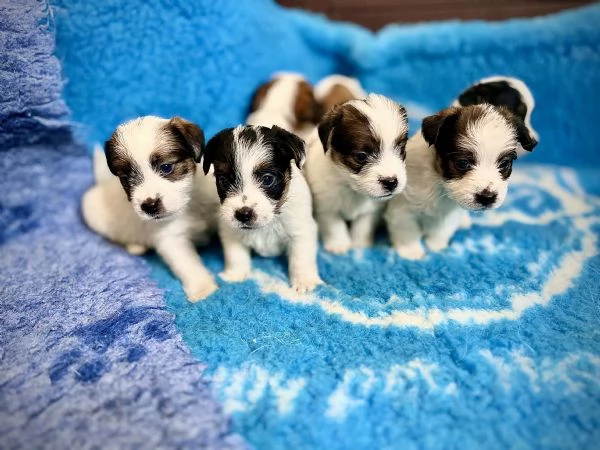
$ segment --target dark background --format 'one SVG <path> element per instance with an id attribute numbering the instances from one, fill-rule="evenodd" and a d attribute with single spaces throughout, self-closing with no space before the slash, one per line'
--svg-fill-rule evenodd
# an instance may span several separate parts
<path id="1" fill-rule="evenodd" d="M 404 23 L 437 20 L 457 19 L 470 20 L 474 19 L 499 20 L 516 17 L 527 17 L 545 14 L 593 3 L 593 1 L 575 0 L 279 0 L 280 4 L 290 7 L 300 8 L 325 14 L 332 19 L 355 22 L 371 29 L 376 30 L 387 24 L 394 23 Z"/>

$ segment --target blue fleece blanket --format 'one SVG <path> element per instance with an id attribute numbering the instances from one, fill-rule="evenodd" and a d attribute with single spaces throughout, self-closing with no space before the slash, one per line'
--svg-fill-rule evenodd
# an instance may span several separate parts
<path id="1" fill-rule="evenodd" d="M 36 0 L 14 1 L 0 13 L 0 36 L 18 32 L 19 39 L 2 40 L 2 76 L 19 84 L 0 84 L 3 144 L 0 148 L 0 439 L 5 448 L 241 448 L 505 448 L 594 448 L 600 438 L 600 379 L 599 306 L 600 156 L 595 118 L 600 116 L 600 6 L 544 18 L 497 23 L 450 23 L 387 28 L 378 34 L 299 12 L 282 10 L 270 1 L 237 2 L 95 1 L 56 0 L 55 10 Z M 138 114 L 184 115 L 202 124 L 208 135 L 242 120 L 251 91 L 274 70 L 301 70 L 313 80 L 335 71 L 358 76 L 367 88 L 393 97 L 407 105 L 414 130 L 421 117 L 446 104 L 473 79 L 500 73 L 524 78 L 539 102 L 532 121 L 542 138 L 536 152 L 517 164 L 507 202 L 501 209 L 475 216 L 473 229 L 459 232 L 448 251 L 416 263 L 398 259 L 382 234 L 374 248 L 339 257 L 319 252 L 319 267 L 326 284 L 310 295 L 296 295 L 288 289 L 284 259 L 255 258 L 253 279 L 241 284 L 220 283 L 222 288 L 205 303 L 187 304 L 179 284 L 156 257 L 134 258 L 86 230 L 79 217 L 78 198 L 91 181 L 91 167 L 84 147 L 70 140 L 72 130 L 89 143 L 105 138 L 116 123 Z M 223 266 L 221 249 L 216 243 L 201 252 L 210 270 L 217 274 Z M 74 122 L 66 128 L 65 103 L 72 109 Z M 56 31 L 58 60 L 50 56 Z"/>

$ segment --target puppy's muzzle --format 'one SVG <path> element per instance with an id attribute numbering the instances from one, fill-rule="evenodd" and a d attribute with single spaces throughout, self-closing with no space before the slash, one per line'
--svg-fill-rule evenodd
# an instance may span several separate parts
<path id="1" fill-rule="evenodd" d="M 488 189 L 484 189 L 484 190 L 476 194 L 475 195 L 475 202 L 484 207 L 488 207 L 492 206 L 495 202 L 497 198 L 497 193 Z"/>
<path id="2" fill-rule="evenodd" d="M 245 206 L 236 210 L 234 214 L 235 219 L 239 221 L 242 225 L 249 225 L 256 220 L 256 215 L 253 209 L 249 207 Z"/>
<path id="3" fill-rule="evenodd" d="M 391 193 L 392 192 L 396 189 L 398 185 L 398 181 L 397 177 L 382 177 L 384 178 L 379 178 L 379 181 L 385 190 Z"/>
<path id="4" fill-rule="evenodd" d="M 164 213 L 164 208 L 160 196 L 155 198 L 148 198 L 141 203 L 140 208 L 146 214 L 151 217 L 156 217 Z"/>

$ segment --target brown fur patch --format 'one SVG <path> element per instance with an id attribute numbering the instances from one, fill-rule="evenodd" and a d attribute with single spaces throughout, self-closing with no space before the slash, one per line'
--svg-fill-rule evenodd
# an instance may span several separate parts
<path id="1" fill-rule="evenodd" d="M 305 81 L 300 81 L 298 84 L 298 89 L 294 109 L 296 120 L 296 126 L 298 127 L 307 122 L 317 124 L 321 118 L 322 115 L 321 110 L 321 106 L 315 99 L 312 87 Z"/>
<path id="2" fill-rule="evenodd" d="M 270 81 L 263 84 L 256 90 L 252 99 L 251 104 L 250 112 L 253 112 L 259 109 L 268 93 L 269 90 L 275 82 L 276 80 L 274 79 Z"/>
<path id="3" fill-rule="evenodd" d="M 355 98 L 351 91 L 346 87 L 341 84 L 335 84 L 331 89 L 327 95 L 321 100 L 321 105 L 323 112 L 329 112 L 332 108 Z"/>
<path id="4" fill-rule="evenodd" d="M 335 163 L 345 166 L 354 173 L 358 173 L 371 161 L 376 160 L 381 149 L 381 142 L 370 132 L 369 120 L 363 113 L 353 106 L 348 104 L 342 104 L 327 113 L 319 126 L 319 135 L 326 151 L 332 151 L 332 159 Z M 358 158 L 363 153 L 367 155 L 367 159 L 363 161 Z"/>
<path id="5" fill-rule="evenodd" d="M 150 156 L 150 163 L 154 171 L 158 173 L 161 165 L 166 164 L 173 164 L 173 172 L 161 175 L 166 179 L 170 181 L 179 181 L 195 173 L 196 169 L 196 164 L 188 147 L 185 143 L 182 143 L 178 137 L 173 135 L 171 130 L 168 125 L 162 130 L 163 136 L 158 147 L 154 149 Z"/>

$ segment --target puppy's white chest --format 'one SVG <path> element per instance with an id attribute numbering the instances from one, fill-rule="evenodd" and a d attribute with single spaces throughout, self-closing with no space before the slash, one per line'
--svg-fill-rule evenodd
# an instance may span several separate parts
<path id="1" fill-rule="evenodd" d="M 344 189 L 340 191 L 336 201 L 339 214 L 346 220 L 351 221 L 362 215 L 376 212 L 382 206 L 371 199 L 368 198 L 361 194 L 349 189 Z"/>
<path id="2" fill-rule="evenodd" d="M 280 220 L 273 220 L 273 222 L 267 226 L 256 230 L 240 230 L 240 235 L 243 242 L 261 256 L 266 257 L 271 257 L 280 255 L 286 251 L 289 238 L 286 232 L 285 228 Z"/>

